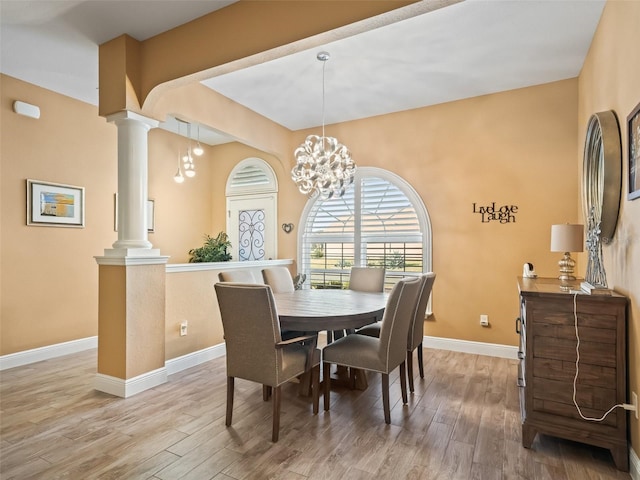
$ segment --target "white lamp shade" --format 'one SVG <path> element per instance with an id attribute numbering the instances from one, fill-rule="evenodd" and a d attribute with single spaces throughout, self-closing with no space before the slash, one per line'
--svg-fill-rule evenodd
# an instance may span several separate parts
<path id="1" fill-rule="evenodd" d="M 559 224 L 551 226 L 551 252 L 582 252 L 584 247 L 583 235 L 584 229 L 583 225 L 573 224 Z"/>

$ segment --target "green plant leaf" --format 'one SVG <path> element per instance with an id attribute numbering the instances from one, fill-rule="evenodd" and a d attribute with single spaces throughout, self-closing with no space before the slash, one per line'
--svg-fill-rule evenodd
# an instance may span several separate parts
<path id="1" fill-rule="evenodd" d="M 207 234 L 204 237 L 205 241 L 203 246 L 193 249 L 188 252 L 191 257 L 188 263 L 221 262 L 229 261 L 233 258 L 230 253 L 228 253 L 227 249 L 231 248 L 231 244 L 226 233 L 221 231 L 214 238 Z"/>

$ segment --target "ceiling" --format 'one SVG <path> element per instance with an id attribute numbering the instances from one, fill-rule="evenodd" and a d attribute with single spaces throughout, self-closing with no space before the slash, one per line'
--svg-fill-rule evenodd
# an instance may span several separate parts
<path id="1" fill-rule="evenodd" d="M 330 124 L 421 107 L 576 77 L 580 72 L 606 0 L 422 0 L 426 4 L 433 4 L 432 11 L 340 40 L 206 80 L 205 85 L 292 130 L 322 125 L 322 63 L 315 58 L 318 51 L 327 50 L 332 57 L 325 65 L 325 124 Z M 0 72 L 92 104 L 98 103 L 98 45 L 124 33 L 143 40 L 234 2 L 210 0 L 0 0 Z M 217 137 L 209 129 L 201 128 L 201 140 L 212 145 L 229 140 Z"/>

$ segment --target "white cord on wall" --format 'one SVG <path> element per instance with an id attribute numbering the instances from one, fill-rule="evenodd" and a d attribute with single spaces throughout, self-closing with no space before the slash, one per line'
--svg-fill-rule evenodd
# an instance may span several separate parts
<path id="1" fill-rule="evenodd" d="M 589 421 L 600 422 L 604 420 L 608 414 L 617 408 L 621 407 L 627 410 L 636 411 L 636 405 L 626 404 L 617 404 L 613 406 L 599 418 L 584 416 L 577 402 L 576 397 L 577 390 L 576 385 L 579 372 L 579 363 L 580 355 L 579 351 L 580 341 L 578 330 L 577 303 L 577 297 L 580 292 L 574 292 L 573 305 L 575 335 L 577 340 L 576 347 L 576 362 L 575 360 L 576 370 L 573 382 L 573 402 L 581 418 Z"/>

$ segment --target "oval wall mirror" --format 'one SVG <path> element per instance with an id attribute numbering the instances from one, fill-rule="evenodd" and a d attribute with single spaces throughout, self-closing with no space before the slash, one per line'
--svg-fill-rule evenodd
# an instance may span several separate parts
<path id="1" fill-rule="evenodd" d="M 585 222 L 593 211 L 593 221 L 600 224 L 600 239 L 602 243 L 607 244 L 611 242 L 615 231 L 619 213 L 621 189 L 621 176 L 622 164 L 620 132 L 616 115 L 612 110 L 593 114 L 588 123 L 584 149 L 582 193 Z"/>

